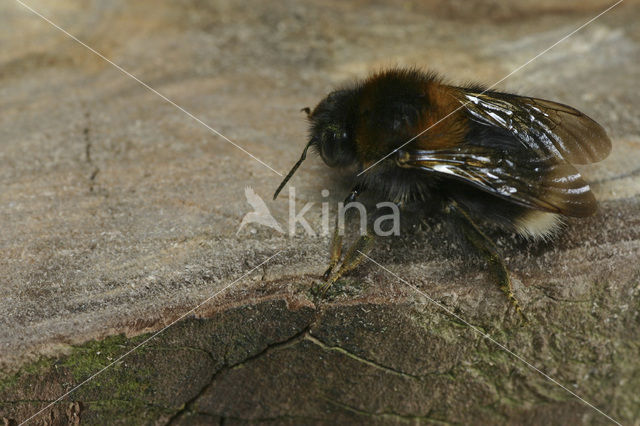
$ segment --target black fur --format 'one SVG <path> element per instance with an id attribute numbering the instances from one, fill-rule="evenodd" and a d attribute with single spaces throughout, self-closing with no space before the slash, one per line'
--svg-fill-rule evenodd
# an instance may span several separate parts
<path id="1" fill-rule="evenodd" d="M 322 100 L 309 116 L 311 124 L 310 129 L 310 136 L 313 148 L 319 153 L 326 164 L 331 167 L 346 167 L 356 162 L 356 148 L 354 138 L 354 127 L 357 122 L 357 110 L 358 88 L 334 91 Z"/>

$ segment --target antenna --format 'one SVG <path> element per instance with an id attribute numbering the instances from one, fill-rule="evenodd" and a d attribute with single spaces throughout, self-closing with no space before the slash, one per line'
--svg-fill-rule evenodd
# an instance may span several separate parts
<path id="1" fill-rule="evenodd" d="M 286 184 L 296 171 L 304 160 L 305 160 L 307 152 L 310 146 L 316 141 L 313 137 L 305 147 L 301 156 L 297 163 L 293 167 L 290 171 L 286 176 L 275 192 L 273 198 L 274 201 Z"/>

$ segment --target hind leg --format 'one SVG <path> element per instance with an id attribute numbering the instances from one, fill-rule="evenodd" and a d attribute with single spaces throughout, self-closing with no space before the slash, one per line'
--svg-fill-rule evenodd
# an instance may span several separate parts
<path id="1" fill-rule="evenodd" d="M 445 212 L 453 216 L 461 226 L 462 233 L 465 237 L 483 257 L 488 263 L 494 275 L 497 277 L 500 288 L 505 294 L 518 313 L 526 320 L 526 318 L 517 299 L 514 294 L 509 272 L 493 241 L 483 232 L 480 229 L 470 216 L 469 213 L 456 203 L 452 202 L 448 207 Z"/>

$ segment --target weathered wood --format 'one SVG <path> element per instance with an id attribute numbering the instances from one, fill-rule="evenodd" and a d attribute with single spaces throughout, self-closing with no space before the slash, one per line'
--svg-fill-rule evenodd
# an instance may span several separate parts
<path id="1" fill-rule="evenodd" d="M 294 423 L 423 423 L 432 422 L 540 424 L 607 423 L 607 419 L 531 369 L 373 263 L 338 284 L 328 301 L 316 304 L 308 292 L 328 263 L 328 237 L 286 236 L 268 228 L 249 225 L 236 235 L 242 216 L 251 210 L 244 195 L 247 185 L 262 197 L 286 231 L 287 189 L 276 203 L 269 200 L 281 177 L 13 1 L 0 3 L 0 253 L 0 418 L 7 424 L 22 421 L 279 251 L 279 255 L 33 420 L 41 422 L 208 424 L 215 421 Z M 417 2 L 401 5 L 315 2 L 87 2 L 64 0 L 29 4 L 278 171 L 286 171 L 299 156 L 307 136 L 301 107 L 312 106 L 334 86 L 384 65 L 406 64 L 431 67 L 457 82 L 476 80 L 492 84 L 610 5 L 606 2 L 515 2 L 506 7 L 475 2 L 461 6 Z M 629 424 L 640 416 L 640 265 L 640 123 L 637 90 L 640 37 L 638 4 L 628 0 L 519 71 L 498 87 L 572 104 L 603 124 L 614 140 L 613 154 L 603 163 L 582 168 L 601 202 L 599 214 L 584 221 L 571 220 L 554 244 L 532 244 L 505 236 L 499 240 L 530 323 L 522 326 L 482 266 L 461 258 L 438 226 L 384 241 L 370 256 L 617 420 Z M 293 180 L 299 210 L 308 201 L 316 204 L 305 217 L 317 232 L 322 228 L 320 189 L 331 188 L 330 202 L 343 200 L 350 182 L 330 175 L 318 158 L 310 158 Z"/>

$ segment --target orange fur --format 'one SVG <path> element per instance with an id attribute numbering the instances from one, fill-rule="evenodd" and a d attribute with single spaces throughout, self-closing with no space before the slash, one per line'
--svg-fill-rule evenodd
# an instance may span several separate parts
<path id="1" fill-rule="evenodd" d="M 416 135 L 424 132 L 415 142 L 417 147 L 427 150 L 449 148 L 459 145 L 463 140 L 468 130 L 467 121 L 468 120 L 461 108 L 460 102 L 455 98 L 454 93 L 455 89 L 449 86 L 443 85 L 437 82 L 433 82 L 427 85 L 426 90 L 431 106 L 427 114 L 423 114 L 416 130 Z"/>

